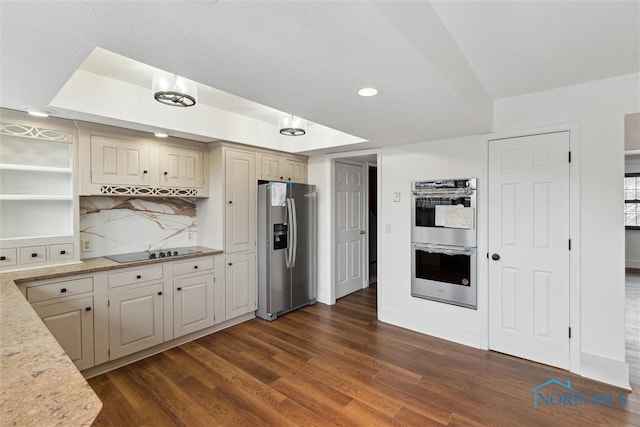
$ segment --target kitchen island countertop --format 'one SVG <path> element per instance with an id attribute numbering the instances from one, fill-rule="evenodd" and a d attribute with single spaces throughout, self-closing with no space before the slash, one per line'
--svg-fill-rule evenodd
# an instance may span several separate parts
<path id="1" fill-rule="evenodd" d="M 0 425 L 75 425 L 91 425 L 103 405 L 82 375 L 44 324 L 15 284 L 22 282 L 54 278 L 182 259 L 219 254 L 221 250 L 199 247 L 202 252 L 164 259 L 150 260 L 127 263 L 118 263 L 102 257 L 87 259 L 79 263 L 11 272 L 0 274 Z"/>

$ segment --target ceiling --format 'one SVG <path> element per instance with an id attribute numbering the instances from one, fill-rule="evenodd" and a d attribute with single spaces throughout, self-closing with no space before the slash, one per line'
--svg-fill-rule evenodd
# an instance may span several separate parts
<path id="1" fill-rule="evenodd" d="M 0 106 L 22 110 L 26 106 L 53 106 L 60 116 L 137 128 L 164 126 L 201 140 L 219 139 L 219 126 L 208 126 L 212 116 L 191 116 L 179 123 L 167 119 L 166 107 L 145 108 L 145 114 L 118 113 L 101 107 L 104 98 L 83 98 L 82 84 L 76 82 L 74 92 L 61 90 L 81 71 L 122 83 L 143 88 L 149 80 L 142 70 L 151 67 L 177 74 L 209 87 L 201 100 L 204 104 L 267 123 L 281 111 L 299 115 L 325 128 L 321 143 L 313 140 L 307 151 L 317 147 L 329 152 L 339 139 L 345 149 L 424 141 L 492 131 L 493 100 L 640 71 L 640 10 L 638 1 L 437 1 L 433 2 L 307 1 L 290 2 L 268 1 L 165 1 L 115 2 L 25 1 L 0 3 Z M 133 62 L 100 63 L 86 59 L 98 49 Z M 377 97 L 363 98 L 355 95 L 359 87 L 374 86 L 380 91 Z M 133 104 L 126 89 L 111 95 L 123 104 Z M 306 151 L 303 143 L 295 151 Z"/>

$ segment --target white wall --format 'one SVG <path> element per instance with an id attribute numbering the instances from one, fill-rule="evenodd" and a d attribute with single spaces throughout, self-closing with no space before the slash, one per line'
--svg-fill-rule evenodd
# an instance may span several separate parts
<path id="1" fill-rule="evenodd" d="M 622 182 L 623 178 L 624 115 L 638 111 L 639 101 L 639 74 L 625 76 L 499 100 L 494 103 L 494 131 L 524 128 L 574 121 L 580 121 L 581 204 L 579 208 L 581 213 L 581 325 L 579 325 L 581 342 L 581 373 L 586 376 L 621 386 L 629 386 L 625 358 L 624 319 L 624 234 L 622 210 L 623 202 Z"/>
<path id="2" fill-rule="evenodd" d="M 454 139 L 384 148 L 378 170 L 382 177 L 380 196 L 381 205 L 378 214 L 379 233 L 378 238 L 381 243 L 381 251 L 378 257 L 378 315 L 380 320 L 410 329 L 476 347 L 486 347 L 486 336 L 488 317 L 486 294 L 486 262 L 482 262 L 487 250 L 486 212 L 487 192 L 487 143 L 481 136 Z M 478 177 L 477 222 L 478 244 L 478 310 L 474 310 L 412 297 L 410 292 L 411 276 L 411 180 L 460 178 Z M 392 202 L 393 192 L 401 192 L 401 199 L 399 203 Z M 390 227 L 391 232 L 386 232 L 386 227 Z"/>
<path id="3" fill-rule="evenodd" d="M 309 156 L 307 169 L 309 184 L 315 185 L 318 192 L 317 199 L 317 216 L 318 220 L 317 229 L 317 301 L 330 305 L 335 303 L 335 298 L 333 286 L 333 277 L 334 265 L 332 254 L 333 235 L 332 228 L 332 206 L 331 202 L 332 194 L 332 182 L 331 177 L 332 171 L 331 160 L 324 155 Z"/>
<path id="4" fill-rule="evenodd" d="M 640 268 L 640 230 L 625 230 L 625 265 L 629 268 Z M 625 173 L 640 173 L 640 154 L 638 155 L 629 155 L 625 156 Z"/>

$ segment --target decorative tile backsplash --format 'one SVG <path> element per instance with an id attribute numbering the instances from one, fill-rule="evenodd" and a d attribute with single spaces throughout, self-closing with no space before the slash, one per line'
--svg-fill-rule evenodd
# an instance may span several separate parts
<path id="1" fill-rule="evenodd" d="M 174 247 L 191 246 L 196 245 L 196 206 L 195 199 L 185 198 L 154 198 L 111 196 L 80 196 L 80 230 L 81 248 L 88 242 L 91 250 L 80 254 L 81 258 L 85 258 Z"/>

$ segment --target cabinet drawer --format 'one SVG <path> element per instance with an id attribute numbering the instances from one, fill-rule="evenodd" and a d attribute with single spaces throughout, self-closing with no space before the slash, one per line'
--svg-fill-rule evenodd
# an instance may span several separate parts
<path id="1" fill-rule="evenodd" d="M 0 250 L 0 267 L 13 266 L 17 265 L 17 258 L 16 256 L 17 252 L 16 248 L 4 248 Z"/>
<path id="2" fill-rule="evenodd" d="M 52 261 L 74 259 L 74 246 L 71 242 L 67 244 L 61 244 L 49 245 L 49 259 Z"/>
<path id="3" fill-rule="evenodd" d="M 197 272 L 201 271 L 212 270 L 214 267 L 214 262 L 212 257 L 199 257 L 197 258 L 190 259 L 186 261 L 175 262 L 173 266 L 173 274 L 174 276 Z"/>
<path id="4" fill-rule="evenodd" d="M 108 283 L 110 288 L 131 284 L 153 280 L 162 279 L 163 275 L 163 269 L 161 265 L 155 266 L 146 268 L 142 268 L 116 273 L 109 274 L 108 279 Z"/>
<path id="5" fill-rule="evenodd" d="M 20 264 L 42 263 L 47 261 L 46 250 L 46 246 L 32 246 L 28 247 L 20 247 Z"/>
<path id="6" fill-rule="evenodd" d="M 29 302 L 33 303 L 46 300 L 74 295 L 93 291 L 93 278 L 90 277 L 83 278 L 56 282 L 44 285 L 32 286 L 26 286 L 26 292 L 27 298 Z"/>

